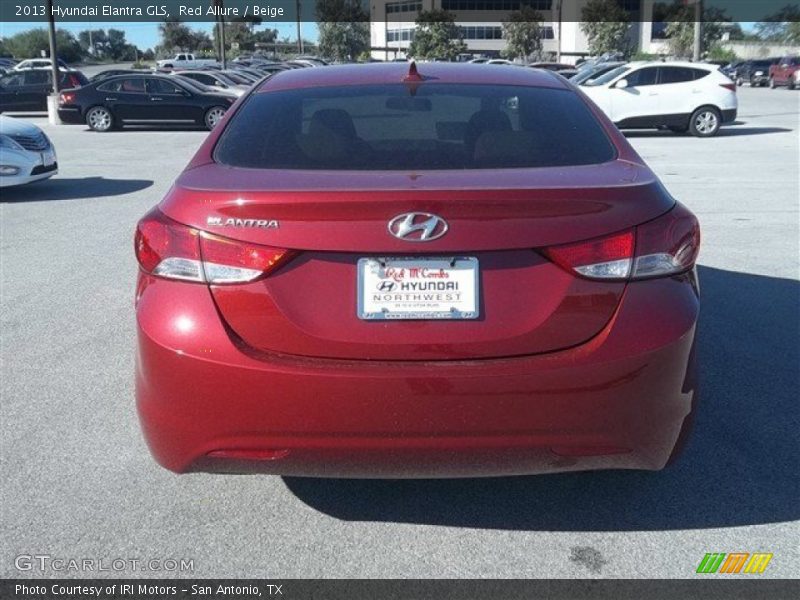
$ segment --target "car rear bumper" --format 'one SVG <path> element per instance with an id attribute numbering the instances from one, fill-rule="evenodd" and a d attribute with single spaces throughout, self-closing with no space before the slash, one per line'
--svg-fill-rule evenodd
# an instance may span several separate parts
<path id="1" fill-rule="evenodd" d="M 353 361 L 307 358 L 258 352 L 245 347 L 221 322 L 208 289 L 201 285 L 167 281 L 141 275 L 137 295 L 138 349 L 136 376 L 137 405 L 145 437 L 157 462 L 174 471 L 253 471 L 278 474 L 331 477 L 455 477 L 523 474 L 607 468 L 660 469 L 666 464 L 691 416 L 695 394 L 694 341 L 699 304 L 694 275 L 630 284 L 615 315 L 600 334 L 587 343 L 568 350 L 528 357 L 484 360 L 427 362 Z"/>
<path id="2" fill-rule="evenodd" d="M 738 109 L 736 108 L 729 109 L 724 109 L 721 111 L 722 119 L 722 123 L 730 123 L 735 121 L 737 117 Z"/>
<path id="3" fill-rule="evenodd" d="M 84 123 L 84 118 L 79 108 L 77 107 L 62 107 L 58 109 L 59 119 L 66 124 L 80 124 Z"/>

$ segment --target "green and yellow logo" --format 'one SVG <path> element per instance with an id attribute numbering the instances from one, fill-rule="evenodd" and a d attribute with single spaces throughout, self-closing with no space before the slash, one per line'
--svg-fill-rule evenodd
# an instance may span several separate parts
<path id="1" fill-rule="evenodd" d="M 696 572 L 704 574 L 713 573 L 731 574 L 746 573 L 752 574 L 764 572 L 773 556 L 773 553 L 706 553 L 697 568 Z"/>

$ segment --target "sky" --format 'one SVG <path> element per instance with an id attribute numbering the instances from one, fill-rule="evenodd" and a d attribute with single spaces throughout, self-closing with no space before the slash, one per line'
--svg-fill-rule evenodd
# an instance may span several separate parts
<path id="1" fill-rule="evenodd" d="M 125 31 L 127 41 L 144 50 L 155 47 L 160 41 L 157 22 L 62 22 L 57 24 L 58 28 L 68 30 L 76 36 L 80 31 L 90 29 L 117 29 Z M 40 22 L 0 22 L 0 37 L 10 37 L 17 33 L 31 29 L 46 27 Z M 279 29 L 279 39 L 287 36 L 294 40 L 296 39 L 296 22 L 270 23 L 269 28 Z M 316 23 L 312 22 L 302 23 L 302 34 L 304 39 L 316 42 L 318 35 Z M 215 24 L 211 22 L 186 22 L 193 29 L 205 30 L 210 34 Z M 257 26 L 256 31 L 266 29 L 266 26 Z"/>

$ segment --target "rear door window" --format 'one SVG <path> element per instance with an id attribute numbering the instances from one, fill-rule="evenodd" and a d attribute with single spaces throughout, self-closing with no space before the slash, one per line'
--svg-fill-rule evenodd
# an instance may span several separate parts
<path id="1" fill-rule="evenodd" d="M 152 94 L 169 95 L 177 95 L 181 93 L 180 89 L 174 84 L 168 81 L 161 79 L 149 78 L 151 79 L 147 79 L 147 85 L 148 93 Z"/>
<path id="2" fill-rule="evenodd" d="M 694 75 L 695 69 L 683 67 L 661 67 L 659 82 L 661 84 L 684 83 L 695 79 Z"/>
<path id="3" fill-rule="evenodd" d="M 15 73 L 5 76 L 0 79 L 0 85 L 5 88 L 9 88 L 18 87 L 24 85 L 24 81 L 25 77 L 23 72 L 18 72 L 20 73 Z"/>
<path id="4" fill-rule="evenodd" d="M 617 154 L 602 127 L 579 96 L 570 90 L 531 87 L 443 84 L 428 83 L 415 89 L 402 85 L 324 87 L 259 93 L 252 95 L 232 119 L 216 148 L 215 157 L 220 163 L 251 168 L 385 170 L 516 168 L 562 165 L 596 164 L 612 160 Z"/>
<path id="5" fill-rule="evenodd" d="M 144 78 L 126 78 L 124 79 L 118 79 L 105 83 L 98 87 L 99 91 L 109 92 L 130 93 L 145 93 Z"/>
<path id="6" fill-rule="evenodd" d="M 46 71 L 41 71 L 31 70 L 25 72 L 25 76 L 24 85 L 40 85 L 49 84 L 51 76 L 50 72 Z"/>
<path id="7" fill-rule="evenodd" d="M 639 87 L 651 85 L 655 85 L 657 81 L 658 71 L 658 67 L 647 67 L 635 71 L 626 76 L 628 83 L 628 87 Z"/>

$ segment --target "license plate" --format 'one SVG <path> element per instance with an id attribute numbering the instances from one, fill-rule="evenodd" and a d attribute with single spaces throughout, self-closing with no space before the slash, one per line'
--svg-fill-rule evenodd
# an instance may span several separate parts
<path id="1" fill-rule="evenodd" d="M 51 150 L 47 150 L 41 154 L 41 158 L 43 166 L 48 167 L 53 165 L 56 161 L 54 152 Z"/>
<path id="2" fill-rule="evenodd" d="M 420 320 L 447 319 L 476 319 L 479 315 L 479 271 L 477 257 L 409 258 L 388 257 L 384 258 L 361 258 L 358 262 L 358 318 L 366 320 L 412 319 Z"/>

